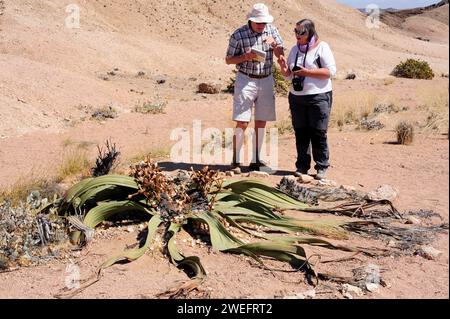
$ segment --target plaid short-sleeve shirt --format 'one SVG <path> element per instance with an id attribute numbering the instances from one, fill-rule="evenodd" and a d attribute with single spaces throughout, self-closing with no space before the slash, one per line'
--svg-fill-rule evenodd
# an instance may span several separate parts
<path id="1" fill-rule="evenodd" d="M 233 56 L 238 56 L 244 54 L 252 48 L 255 48 L 266 52 L 266 58 L 265 62 L 251 61 L 246 61 L 235 66 L 238 70 L 251 75 L 270 75 L 272 71 L 273 61 L 273 51 L 269 44 L 263 43 L 263 40 L 270 36 L 279 44 L 277 45 L 284 47 L 283 41 L 276 27 L 270 24 L 266 24 L 264 31 L 261 33 L 257 33 L 252 30 L 248 24 L 239 28 L 231 35 L 226 56 L 228 57 Z"/>

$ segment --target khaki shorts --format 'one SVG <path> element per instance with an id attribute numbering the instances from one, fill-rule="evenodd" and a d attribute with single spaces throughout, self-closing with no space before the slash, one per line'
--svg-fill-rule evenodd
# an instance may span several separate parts
<path id="1" fill-rule="evenodd" d="M 233 102 L 233 120 L 235 121 L 250 122 L 252 115 L 252 107 L 255 106 L 254 111 L 254 119 L 258 121 L 275 121 L 276 119 L 275 105 L 274 82 L 273 75 L 260 79 L 252 78 L 238 71 L 236 78 L 235 85 L 235 90 Z"/>

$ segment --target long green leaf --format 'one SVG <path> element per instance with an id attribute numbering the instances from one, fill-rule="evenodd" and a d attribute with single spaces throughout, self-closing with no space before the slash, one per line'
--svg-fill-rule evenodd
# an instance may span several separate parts
<path id="1" fill-rule="evenodd" d="M 256 201 L 261 203 L 271 208 L 290 209 L 298 209 L 307 208 L 310 206 L 304 203 L 303 203 L 283 192 L 277 189 L 259 181 L 253 180 L 241 180 L 226 185 L 225 188 L 230 190 L 234 193 L 239 194 L 250 200 Z"/>
<path id="2" fill-rule="evenodd" d="M 210 239 L 213 247 L 220 251 L 236 247 L 243 244 L 243 242 L 236 238 L 230 233 L 227 230 L 218 219 L 213 216 L 210 212 L 206 211 L 205 212 L 201 212 L 197 214 L 197 218 L 198 218 L 204 221 L 208 224 L 210 233 Z"/>
<path id="3" fill-rule="evenodd" d="M 116 201 L 101 203 L 97 206 L 91 209 L 86 215 L 83 221 L 85 225 L 91 228 L 95 228 L 98 224 L 116 214 L 124 212 L 137 211 L 144 212 L 152 215 L 155 213 L 150 209 L 145 207 L 133 201 L 128 200 L 126 201 Z"/>
<path id="4" fill-rule="evenodd" d="M 155 234 L 158 227 L 162 222 L 162 220 L 159 215 L 154 215 L 150 220 L 148 224 L 148 232 L 146 240 L 143 246 L 137 249 L 130 250 L 126 251 L 119 255 L 108 259 L 100 266 L 100 270 L 106 268 L 122 260 L 126 260 L 131 261 L 135 260 L 141 257 L 145 253 L 152 242 Z"/>
<path id="5" fill-rule="evenodd" d="M 297 245 L 287 243 L 277 242 L 256 242 L 258 243 L 253 243 L 242 245 L 238 247 L 226 250 L 227 252 L 242 253 L 246 254 L 250 252 L 255 255 L 260 256 L 264 256 L 271 257 L 277 260 L 285 262 L 289 262 L 292 266 L 298 269 L 308 264 L 305 252 L 303 248 Z"/>

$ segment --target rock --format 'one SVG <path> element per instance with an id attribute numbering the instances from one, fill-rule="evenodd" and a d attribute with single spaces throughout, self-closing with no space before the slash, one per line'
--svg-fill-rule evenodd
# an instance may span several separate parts
<path id="1" fill-rule="evenodd" d="M 157 80 L 156 78 L 156 83 L 159 84 L 163 84 L 167 81 L 166 80 L 165 78 L 158 78 Z"/>
<path id="2" fill-rule="evenodd" d="M 356 188 L 352 186 L 346 185 L 341 185 L 340 188 L 345 191 L 349 193 L 357 191 L 356 190 Z"/>
<path id="3" fill-rule="evenodd" d="M 319 186 L 326 186 L 337 187 L 337 183 L 335 181 L 326 179 L 321 179 L 323 180 L 319 180 L 318 183 Z"/>
<path id="4" fill-rule="evenodd" d="M 415 253 L 418 255 L 429 260 L 436 260 L 442 253 L 442 252 L 436 249 L 431 246 L 423 246 Z"/>
<path id="5" fill-rule="evenodd" d="M 283 180 L 284 179 L 289 183 L 295 184 L 297 181 L 297 177 L 296 177 L 293 175 L 287 175 L 289 176 L 285 176 L 281 179 Z"/>
<path id="6" fill-rule="evenodd" d="M 372 283 L 368 282 L 367 284 L 366 282 L 366 287 L 367 291 L 371 292 L 374 293 L 372 292 L 377 292 L 379 289 L 379 284 L 375 283 Z"/>
<path id="7" fill-rule="evenodd" d="M 312 290 L 309 290 L 303 293 L 303 295 L 305 298 L 306 299 L 311 299 L 315 297 L 316 296 L 316 292 L 315 289 L 310 289 Z"/>
<path id="8" fill-rule="evenodd" d="M 354 73 L 351 73 L 347 74 L 347 75 L 345 79 L 348 80 L 352 80 L 356 79 L 356 74 Z"/>
<path id="9" fill-rule="evenodd" d="M 270 175 L 266 172 L 257 171 L 253 171 L 249 173 L 248 177 L 253 177 L 257 178 L 259 177 L 264 178 L 268 178 L 269 176 Z"/>
<path id="10" fill-rule="evenodd" d="M 146 74 L 146 72 L 141 70 L 139 72 L 138 70 L 137 76 L 145 76 Z"/>
<path id="11" fill-rule="evenodd" d="M 284 299 L 313 299 L 316 295 L 316 293 L 314 289 L 301 293 L 298 293 L 294 295 L 289 295 L 282 298 Z"/>
<path id="12" fill-rule="evenodd" d="M 348 299 L 353 299 L 353 297 L 350 293 L 346 292 L 342 294 L 344 295 L 343 296 Z"/>
<path id="13" fill-rule="evenodd" d="M 413 216 L 408 216 L 406 219 L 405 224 L 407 224 L 420 225 L 421 223 L 420 219 L 417 218 Z"/>
<path id="14" fill-rule="evenodd" d="M 296 298 L 294 299 L 311 299 L 315 298 L 316 294 L 316 291 L 313 289 L 305 292 L 296 294 L 295 296 Z"/>
<path id="15" fill-rule="evenodd" d="M 232 177 L 236 174 L 232 171 L 227 171 L 226 174 L 226 176 Z"/>
<path id="16" fill-rule="evenodd" d="M 393 187 L 389 185 L 384 185 L 380 186 L 375 190 L 368 193 L 365 197 L 367 199 L 375 201 L 383 200 L 387 200 L 392 201 L 399 195 L 399 191 Z"/>
<path id="17" fill-rule="evenodd" d="M 348 284 L 343 284 L 342 287 L 342 292 L 344 295 L 344 297 L 346 293 L 349 293 L 353 298 L 353 295 L 360 296 L 361 296 L 364 294 L 362 289 L 358 287 Z"/>
<path id="18" fill-rule="evenodd" d="M 313 181 L 315 179 L 311 176 L 306 174 L 300 174 L 300 176 L 298 178 L 298 182 L 303 183 L 309 183 Z"/>
<path id="19" fill-rule="evenodd" d="M 126 228 L 126 231 L 130 233 L 134 232 L 134 228 L 130 226 Z"/>
<path id="20" fill-rule="evenodd" d="M 220 84 L 218 83 L 212 82 L 210 83 L 200 83 L 198 87 L 198 93 L 215 94 L 219 93 L 221 88 Z"/>

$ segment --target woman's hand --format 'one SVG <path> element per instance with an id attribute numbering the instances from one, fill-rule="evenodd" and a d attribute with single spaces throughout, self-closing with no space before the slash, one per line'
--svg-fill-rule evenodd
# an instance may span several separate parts
<path id="1" fill-rule="evenodd" d="M 302 69 L 293 72 L 293 74 L 297 76 L 310 77 L 320 79 L 326 79 L 330 78 L 330 72 L 327 68 L 313 69 L 308 69 L 301 66 L 299 67 Z"/>
<path id="2" fill-rule="evenodd" d="M 310 76 L 310 70 L 302 66 L 300 66 L 300 70 L 294 71 L 291 72 L 296 76 L 298 76 L 305 77 Z"/>

